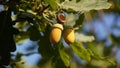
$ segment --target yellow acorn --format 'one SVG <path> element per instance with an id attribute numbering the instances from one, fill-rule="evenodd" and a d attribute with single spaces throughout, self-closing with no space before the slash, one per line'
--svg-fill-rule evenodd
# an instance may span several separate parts
<path id="1" fill-rule="evenodd" d="M 52 28 L 52 30 L 50 34 L 50 39 L 51 43 L 55 44 L 58 43 L 61 38 L 61 36 L 63 28 L 62 24 L 54 24 Z"/>
<path id="2" fill-rule="evenodd" d="M 64 32 L 64 39 L 66 43 L 71 44 L 75 41 L 75 37 L 74 30 L 73 28 L 67 27 Z"/>

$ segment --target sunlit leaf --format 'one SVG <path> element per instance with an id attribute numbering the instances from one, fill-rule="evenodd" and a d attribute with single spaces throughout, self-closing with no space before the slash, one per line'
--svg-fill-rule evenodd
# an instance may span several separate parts
<path id="1" fill-rule="evenodd" d="M 103 57 L 102 53 L 103 49 L 103 46 L 102 45 L 94 46 L 97 44 L 93 43 L 88 43 L 88 47 L 87 45 L 88 49 L 89 53 L 90 53 L 93 58 L 93 59 L 98 60 L 100 60 L 108 62 L 114 65 L 117 64 L 113 61 L 115 60 L 110 59 L 107 57 Z"/>
<path id="2" fill-rule="evenodd" d="M 85 11 L 95 10 L 106 9 L 110 8 L 111 4 L 106 1 L 108 0 L 81 0 L 78 2 L 75 1 L 77 0 L 70 0 L 72 1 L 67 0 L 66 1 L 62 3 L 63 8 L 65 9 L 69 9 L 70 8 L 76 11 L 87 12 Z"/>
<path id="3" fill-rule="evenodd" d="M 51 4 L 49 5 L 53 8 L 51 9 L 56 9 L 57 7 L 57 5 L 56 0 L 44 0 L 47 2 L 49 3 L 47 4 Z"/>
<path id="4" fill-rule="evenodd" d="M 75 43 L 71 45 L 71 47 L 76 54 L 82 59 L 89 61 L 91 60 L 91 57 L 89 56 L 91 56 L 89 52 L 88 53 L 87 49 L 84 48 L 81 43 L 77 42 L 75 42 Z"/>
<path id="5" fill-rule="evenodd" d="M 77 41 L 84 42 L 91 42 L 95 40 L 94 36 L 89 36 L 79 33 L 75 33 L 76 39 Z"/>
<path id="6" fill-rule="evenodd" d="M 68 14 L 66 16 L 66 21 L 65 25 L 68 26 L 72 26 L 72 28 L 75 24 L 77 19 L 78 19 L 78 15 L 76 15 L 72 13 Z"/>
<path id="7" fill-rule="evenodd" d="M 92 54 L 90 55 L 94 55 L 102 57 L 103 55 L 103 47 L 104 47 L 102 43 L 97 43 L 97 46 L 94 42 L 91 42 L 87 43 L 87 48 L 91 51 L 88 51 Z M 99 59 L 99 57 L 94 57 L 95 59 Z"/>
<path id="8" fill-rule="evenodd" d="M 109 59 L 108 57 L 104 57 L 96 53 L 89 49 L 88 49 L 91 55 L 94 59 L 99 60 L 105 61 L 111 63 L 112 65 L 116 65 L 116 64 L 115 60 Z"/>

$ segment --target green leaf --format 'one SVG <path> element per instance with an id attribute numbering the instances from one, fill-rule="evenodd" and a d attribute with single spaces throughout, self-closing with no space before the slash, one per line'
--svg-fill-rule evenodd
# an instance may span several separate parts
<path id="1" fill-rule="evenodd" d="M 68 54 L 66 52 L 65 47 L 64 47 L 61 45 L 59 45 L 59 50 L 60 56 L 65 65 L 65 66 L 69 67 L 70 65 L 70 58 Z"/>
<path id="2" fill-rule="evenodd" d="M 49 3 L 52 8 L 52 9 L 56 9 L 57 7 L 57 5 L 56 0 L 44 0 L 48 3 Z"/>
<path id="3" fill-rule="evenodd" d="M 97 60 L 100 60 L 108 62 L 112 64 L 112 65 L 116 65 L 116 64 L 115 60 L 109 59 L 108 57 L 104 57 L 94 52 L 90 49 L 88 49 L 88 50 L 93 58 Z"/>
<path id="4" fill-rule="evenodd" d="M 70 8 L 76 11 L 84 12 L 92 10 L 95 10 L 106 9 L 110 8 L 111 4 L 106 1 L 108 0 L 81 0 L 78 2 L 75 1 L 77 0 L 70 0 L 72 1 L 67 0 L 62 3 L 62 7 L 65 9 L 69 9 Z"/>
<path id="5" fill-rule="evenodd" d="M 52 68 L 68 68 L 70 67 L 66 67 L 63 61 L 60 56 L 56 56 L 58 57 L 54 57 L 52 61 Z M 49 68 L 49 67 L 48 66 L 48 68 Z"/>
<path id="6" fill-rule="evenodd" d="M 46 26 L 45 32 L 43 32 L 43 36 L 40 37 L 40 41 L 38 42 L 39 46 L 38 50 L 39 52 L 42 56 L 42 57 L 46 58 L 50 58 L 51 57 L 55 55 L 53 54 L 57 51 L 54 51 L 50 41 L 49 39 L 50 33 L 50 26 Z"/>
<path id="7" fill-rule="evenodd" d="M 31 19 L 35 17 L 36 16 L 32 13 L 28 12 L 19 12 L 17 16 L 18 18 L 25 19 L 30 18 Z"/>
<path id="8" fill-rule="evenodd" d="M 24 68 L 24 65 L 26 61 L 25 60 L 22 60 L 18 61 L 14 63 L 16 65 L 13 65 L 13 68 Z"/>
<path id="9" fill-rule="evenodd" d="M 93 59 L 98 60 L 100 60 L 108 62 L 112 64 L 113 65 L 117 64 L 115 62 L 115 61 L 107 57 L 104 57 L 102 56 L 103 54 L 102 50 L 103 52 L 103 46 L 104 48 L 103 44 L 98 44 L 97 42 L 97 47 L 95 43 L 87 43 L 87 47 L 89 52 L 93 58 Z"/>
<path id="10" fill-rule="evenodd" d="M 72 45 L 71 46 L 71 47 L 76 54 L 82 59 L 89 61 L 91 60 L 91 57 L 89 56 L 91 56 L 87 50 L 87 49 L 84 48 L 81 43 L 77 42 L 76 42 Z"/>
<path id="11" fill-rule="evenodd" d="M 76 15 L 72 13 L 68 14 L 66 16 L 66 21 L 65 25 L 68 26 L 74 27 L 73 26 L 75 25 L 77 18 L 78 20 L 78 15 Z"/>
<path id="12" fill-rule="evenodd" d="M 23 43 L 28 39 L 29 39 L 29 37 L 27 33 L 25 32 L 21 32 L 17 35 L 15 35 L 14 39 L 17 44 L 19 45 Z"/>
<path id="13" fill-rule="evenodd" d="M 75 27 L 80 27 L 80 24 L 81 26 L 84 20 L 84 14 L 80 14 L 82 15 L 79 15 L 78 21 L 77 19 L 76 22 L 74 26 Z"/>
<path id="14" fill-rule="evenodd" d="M 35 41 L 40 39 L 40 31 L 36 28 L 32 26 L 27 30 L 27 31 L 30 38 L 30 39 Z"/>
<path id="15" fill-rule="evenodd" d="M 91 42 L 95 40 L 94 36 L 88 36 L 77 32 L 75 33 L 76 39 L 77 41 L 82 42 Z"/>

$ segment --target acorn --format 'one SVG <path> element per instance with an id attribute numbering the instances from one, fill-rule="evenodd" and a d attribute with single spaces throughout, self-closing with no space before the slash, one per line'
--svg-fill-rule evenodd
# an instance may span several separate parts
<path id="1" fill-rule="evenodd" d="M 64 13 L 58 13 L 57 17 L 59 22 L 62 24 L 64 24 L 66 21 L 66 17 Z"/>
<path id="2" fill-rule="evenodd" d="M 64 32 L 64 39 L 66 43 L 71 44 L 75 41 L 75 38 L 74 29 L 70 27 L 67 27 Z"/>
<path id="3" fill-rule="evenodd" d="M 54 44 L 58 43 L 60 41 L 63 28 L 62 24 L 54 24 L 52 27 L 52 29 L 50 35 L 50 42 Z"/>

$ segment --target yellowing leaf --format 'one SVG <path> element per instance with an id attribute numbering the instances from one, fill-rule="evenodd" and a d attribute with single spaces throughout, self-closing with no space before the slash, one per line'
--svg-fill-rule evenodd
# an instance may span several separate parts
<path id="1" fill-rule="evenodd" d="M 71 47 L 76 54 L 82 59 L 89 61 L 91 60 L 90 54 L 87 50 L 87 49 L 84 48 L 81 43 L 77 42 L 76 42 L 72 45 L 71 46 Z"/>
<path id="2" fill-rule="evenodd" d="M 63 8 L 66 9 L 72 9 L 76 11 L 87 12 L 85 11 L 95 10 L 106 9 L 110 8 L 111 4 L 106 1 L 108 0 L 81 0 L 78 2 L 75 1 L 77 0 L 73 0 L 69 1 L 70 0 L 65 0 L 62 4 Z"/>

